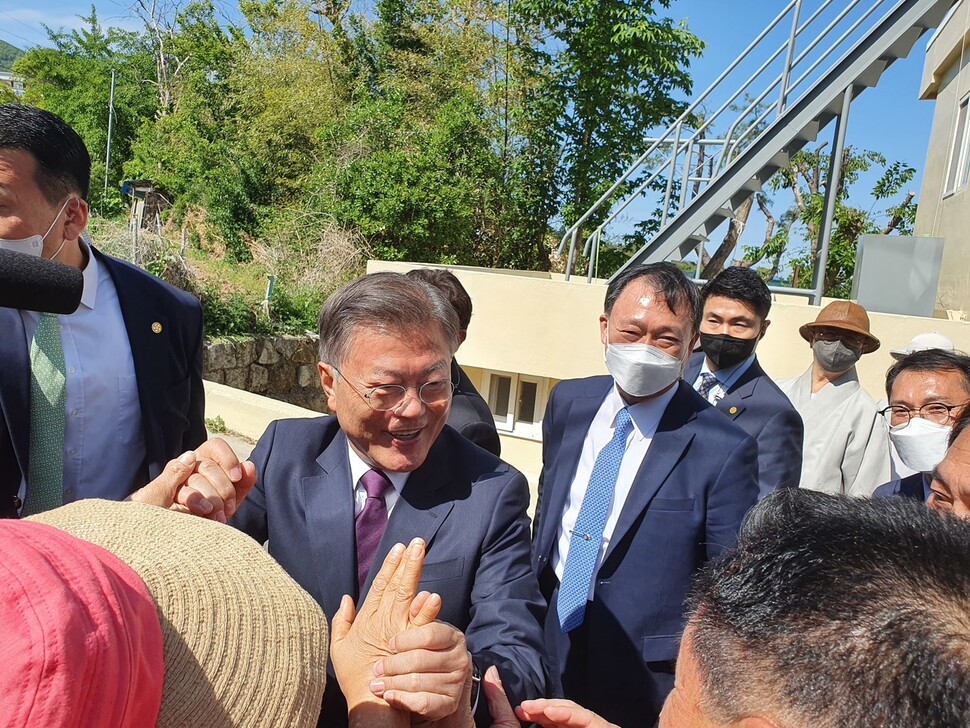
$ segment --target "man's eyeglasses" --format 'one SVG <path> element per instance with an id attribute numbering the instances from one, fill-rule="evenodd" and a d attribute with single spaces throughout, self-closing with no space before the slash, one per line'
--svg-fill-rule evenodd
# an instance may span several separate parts
<path id="1" fill-rule="evenodd" d="M 448 379 L 433 380 L 426 382 L 418 387 L 407 387 L 403 385 L 391 384 L 381 384 L 366 388 L 363 392 L 354 386 L 334 365 L 333 368 L 344 380 L 373 410 L 381 412 L 395 410 L 401 407 L 407 399 L 408 390 L 414 390 L 419 400 L 426 405 L 433 405 L 450 399 L 455 389 L 455 385 Z"/>
<path id="2" fill-rule="evenodd" d="M 914 415 L 939 425 L 948 425 L 952 417 L 952 411 L 968 404 L 948 405 L 938 402 L 930 402 L 917 409 L 911 409 L 902 405 L 889 406 L 879 411 L 889 422 L 891 426 L 896 426 L 907 424 Z"/>

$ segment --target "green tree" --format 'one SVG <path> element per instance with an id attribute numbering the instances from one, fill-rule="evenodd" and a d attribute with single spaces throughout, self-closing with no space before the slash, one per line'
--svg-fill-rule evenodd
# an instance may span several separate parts
<path id="1" fill-rule="evenodd" d="M 649 129 L 671 123 L 686 107 L 676 96 L 691 93 L 692 83 L 688 70 L 690 59 L 699 55 L 705 44 L 684 26 L 658 14 L 658 8 L 669 9 L 670 0 L 518 0 L 514 5 L 521 55 L 529 82 L 522 110 L 514 120 L 521 125 L 524 138 L 521 143 L 528 183 L 521 193 L 534 207 L 533 216 L 547 213 L 546 200 L 555 200 L 567 223 L 578 218 L 616 179 L 629 161 L 642 151 L 643 137 Z M 608 212 L 604 208 L 590 222 L 596 225 Z"/>
<path id="2" fill-rule="evenodd" d="M 112 133 L 112 159 L 108 177 L 110 194 L 116 198 L 124 160 L 129 157 L 136 132 L 145 119 L 153 116 L 155 109 L 154 100 L 144 93 L 141 81 L 150 66 L 150 58 L 141 44 L 138 34 L 113 28 L 102 28 L 93 5 L 89 16 L 80 16 L 86 25 L 79 30 L 63 31 L 47 30 L 52 48 L 39 47 L 30 50 L 15 62 L 13 71 L 25 79 L 25 91 L 21 101 L 44 108 L 64 118 L 83 138 L 92 158 L 92 198 L 98 210 L 108 139 L 108 119 L 112 70 L 116 71 L 115 112 Z"/>
<path id="3" fill-rule="evenodd" d="M 843 153 L 841 178 L 837 181 L 835 211 L 824 278 L 823 291 L 826 296 L 847 298 L 850 294 L 859 237 L 865 234 L 912 234 L 917 208 L 913 192 L 902 193 L 916 171 L 900 161 L 889 162 L 878 152 L 847 147 Z M 761 245 L 744 247 L 743 264 L 751 267 L 766 259 L 770 262 L 769 279 L 777 275 L 784 255 L 797 245 L 800 252 L 791 258 L 790 265 L 801 274 L 796 282 L 802 288 L 811 284 L 809 272 L 813 269 L 818 256 L 819 233 L 823 222 L 825 190 L 829 183 L 828 174 L 831 156 L 824 152 L 824 144 L 811 151 L 801 151 L 793 155 L 789 167 L 779 170 L 767 185 L 769 192 L 790 191 L 792 204 L 781 215 L 772 214 L 768 194 L 759 194 L 755 200 L 768 225 Z M 870 192 L 873 203 L 869 208 L 849 205 L 850 188 L 858 182 L 860 175 L 874 167 L 882 171 Z"/>

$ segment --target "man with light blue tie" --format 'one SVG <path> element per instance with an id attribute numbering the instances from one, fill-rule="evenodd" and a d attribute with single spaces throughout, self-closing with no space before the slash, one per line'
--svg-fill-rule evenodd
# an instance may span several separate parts
<path id="1" fill-rule="evenodd" d="M 0 105 L 0 248 L 54 260 L 81 269 L 84 283 L 80 306 L 75 313 L 60 316 L 0 307 L 0 518 L 34 514 L 80 498 L 95 497 L 120 500 L 159 475 L 167 462 L 204 442 L 202 370 L 202 311 L 198 300 L 132 265 L 102 254 L 82 238 L 87 221 L 91 161 L 82 139 L 63 120 L 44 110 L 18 104 Z"/>
<path id="2" fill-rule="evenodd" d="M 693 574 L 703 563 L 733 546 L 744 514 L 758 499 L 756 442 L 712 407 L 680 378 L 696 340 L 701 309 L 697 290 L 673 264 L 657 263 L 629 269 L 609 283 L 600 328 L 609 375 L 560 382 L 552 391 L 543 421 L 543 466 L 534 532 L 533 565 L 549 605 L 545 628 L 552 690 L 623 726 L 652 726 L 673 683 L 673 672 L 685 615 L 684 604 Z"/>

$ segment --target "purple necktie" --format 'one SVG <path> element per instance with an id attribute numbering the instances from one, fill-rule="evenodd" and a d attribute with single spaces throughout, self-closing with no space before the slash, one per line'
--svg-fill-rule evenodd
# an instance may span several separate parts
<path id="1" fill-rule="evenodd" d="M 373 469 L 366 472 L 361 478 L 361 482 L 367 494 L 365 505 L 356 518 L 355 525 L 357 556 L 358 595 L 362 589 L 387 524 L 388 516 L 385 500 L 385 494 L 392 486 L 386 475 L 382 471 Z"/>

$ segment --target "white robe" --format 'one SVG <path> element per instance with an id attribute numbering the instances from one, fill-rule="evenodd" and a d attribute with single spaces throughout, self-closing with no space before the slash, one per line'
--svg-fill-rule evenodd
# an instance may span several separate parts
<path id="1" fill-rule="evenodd" d="M 890 479 L 890 462 L 888 429 L 883 417 L 878 414 L 875 403 L 859 383 L 855 366 L 812 396 L 812 370 L 811 366 L 803 375 L 778 382 L 804 421 L 804 438 L 800 487 L 823 492 L 848 494 L 856 496 L 869 496 L 874 489 Z"/>

